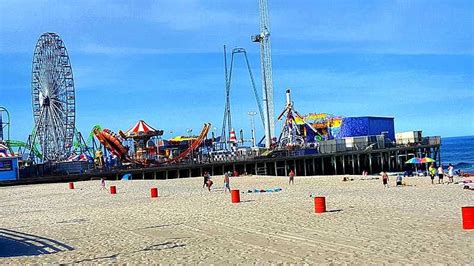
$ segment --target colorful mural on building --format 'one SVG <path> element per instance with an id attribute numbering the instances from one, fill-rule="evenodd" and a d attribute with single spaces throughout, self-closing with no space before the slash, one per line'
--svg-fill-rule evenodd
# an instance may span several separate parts
<path id="1" fill-rule="evenodd" d="M 395 140 L 394 118 L 388 117 L 373 117 L 369 116 L 363 117 L 345 117 L 324 113 L 311 113 L 300 117 L 295 118 L 296 123 L 300 128 L 306 138 L 307 142 L 335 139 L 339 139 L 347 137 L 364 136 L 368 136 L 385 134 L 388 139 Z M 309 126 L 313 127 L 319 134 L 315 134 L 314 131 L 309 129 Z"/>

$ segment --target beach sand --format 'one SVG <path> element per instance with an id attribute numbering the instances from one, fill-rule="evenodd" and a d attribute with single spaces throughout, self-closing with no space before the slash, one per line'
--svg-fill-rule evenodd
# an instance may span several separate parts
<path id="1" fill-rule="evenodd" d="M 438 263 L 465 264 L 474 262 L 474 230 L 462 230 L 461 206 L 474 206 L 474 192 L 462 189 L 459 185 L 431 185 L 429 178 L 406 178 L 410 186 L 394 187 L 395 177 L 390 180 L 391 188 L 384 188 L 380 180 L 361 180 L 362 176 L 351 176 L 355 181 L 342 182 L 342 176 L 295 177 L 295 184 L 289 186 L 285 177 L 231 177 L 231 187 L 245 191 L 255 188 L 263 189 L 281 187 L 284 191 L 272 193 L 241 193 L 241 203 L 232 205 L 229 193 L 223 193 L 221 177 L 213 177 L 215 184 L 211 193 L 202 188 L 202 178 L 190 178 L 163 180 L 108 181 L 106 186 L 117 185 L 117 195 L 112 195 L 100 188 L 100 181 L 76 182 L 74 190 L 70 190 L 67 183 L 47 184 L 0 188 L 0 264 L 59 263 L 122 263 L 207 264 L 346 263 L 369 264 L 392 263 Z M 328 212 L 323 214 L 314 214 L 314 202 L 310 195 L 325 196 Z M 150 198 L 150 187 L 158 187 L 160 198 Z"/>

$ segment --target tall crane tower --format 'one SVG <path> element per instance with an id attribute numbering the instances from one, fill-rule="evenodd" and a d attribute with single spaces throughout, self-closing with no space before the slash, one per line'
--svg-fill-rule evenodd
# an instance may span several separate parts
<path id="1" fill-rule="evenodd" d="M 260 34 L 252 36 L 252 42 L 256 42 L 260 43 L 261 64 L 263 97 L 265 124 L 265 147 L 270 149 L 272 138 L 275 134 L 274 109 L 273 94 L 272 67 L 271 52 L 270 31 L 268 15 L 268 7 L 267 0 L 259 0 L 260 28 Z"/>

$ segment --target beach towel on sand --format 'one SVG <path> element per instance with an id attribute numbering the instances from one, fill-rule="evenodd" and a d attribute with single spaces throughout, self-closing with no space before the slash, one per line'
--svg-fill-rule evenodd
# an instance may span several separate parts
<path id="1" fill-rule="evenodd" d="M 282 191 L 282 188 L 275 188 L 273 189 L 251 189 L 246 192 L 249 193 L 257 193 L 274 192 L 278 192 Z"/>

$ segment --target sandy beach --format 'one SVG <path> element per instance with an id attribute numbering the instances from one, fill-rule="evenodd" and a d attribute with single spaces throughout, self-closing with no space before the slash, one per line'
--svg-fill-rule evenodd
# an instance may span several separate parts
<path id="1" fill-rule="evenodd" d="M 407 178 L 408 187 L 394 187 L 395 177 L 390 177 L 391 188 L 384 188 L 380 180 L 362 180 L 362 176 L 350 176 L 354 181 L 342 182 L 342 176 L 296 177 L 294 185 L 289 186 L 287 177 L 231 177 L 231 187 L 241 189 L 241 204 L 231 204 L 230 194 L 223 191 L 222 176 L 213 177 L 215 184 L 211 193 L 202 188 L 202 178 L 163 180 L 108 181 L 106 186 L 117 185 L 117 195 L 112 195 L 100 188 L 100 181 L 76 182 L 74 190 L 70 190 L 67 183 L 48 184 L 0 188 L 0 264 L 61 263 L 121 263 L 208 264 L 345 263 L 368 264 L 395 263 L 431 264 L 435 263 L 466 264 L 474 262 L 474 231 L 463 230 L 461 224 L 461 206 L 474 205 L 474 191 L 463 190 L 459 185 L 431 185 L 429 178 Z M 325 196 L 328 212 L 315 215 L 312 195 Z M 282 187 L 282 192 L 266 193 L 245 193 L 250 189 L 264 189 Z M 151 187 L 158 187 L 159 199 L 150 198 Z"/>

